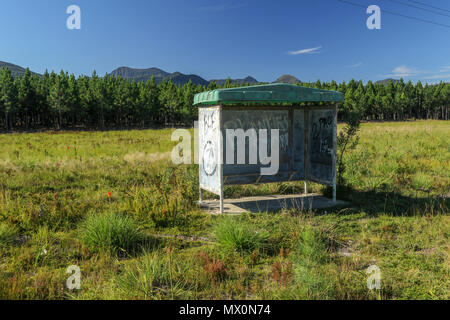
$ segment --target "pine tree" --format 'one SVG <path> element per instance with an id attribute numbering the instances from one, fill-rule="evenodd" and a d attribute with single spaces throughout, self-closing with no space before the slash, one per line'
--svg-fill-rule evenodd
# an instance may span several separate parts
<path id="1" fill-rule="evenodd" d="M 355 103 L 355 110 L 358 114 L 363 115 L 365 112 L 365 108 L 366 108 L 364 99 L 365 93 L 364 85 L 363 85 L 362 81 L 359 81 L 358 84 L 357 89 L 355 90 L 353 94 L 353 98 Z"/>
<path id="2" fill-rule="evenodd" d="M 35 94 L 34 89 L 32 86 L 32 75 L 29 69 L 27 68 L 23 76 L 20 80 L 18 90 L 18 106 L 19 112 L 23 114 L 23 119 L 25 124 L 25 128 L 28 129 L 30 121 L 29 116 L 33 111 L 32 109 L 35 105 Z"/>
<path id="3" fill-rule="evenodd" d="M 105 89 L 104 82 L 98 76 L 95 69 L 92 74 L 91 78 L 89 82 L 89 88 L 87 93 L 89 98 L 88 98 L 90 109 L 90 113 L 95 116 L 98 120 L 101 130 L 104 130 L 105 126 L 105 104 L 104 99 L 105 93 L 106 87 Z"/>
<path id="4" fill-rule="evenodd" d="M 5 116 L 5 130 L 9 131 L 12 126 L 11 123 L 11 113 L 15 112 L 16 104 L 16 88 L 14 84 L 14 81 L 12 77 L 10 69 L 5 67 L 0 70 L 0 107 Z"/>
<path id="5" fill-rule="evenodd" d="M 374 115 L 376 114 L 376 99 L 375 88 L 372 82 L 373 81 L 368 81 L 365 91 L 364 99 L 365 110 L 365 114 L 364 114 L 366 118 L 375 119 Z"/>
<path id="6" fill-rule="evenodd" d="M 72 73 L 68 80 L 67 93 L 67 99 L 68 111 L 70 112 L 71 118 L 71 124 L 73 128 L 76 124 L 76 117 L 77 111 L 79 108 L 80 100 L 80 96 L 77 83 L 75 76 Z"/>
<path id="7" fill-rule="evenodd" d="M 68 83 L 68 77 L 66 72 L 65 74 L 62 70 L 58 76 L 57 76 L 53 85 L 51 86 L 49 95 L 50 105 L 53 111 L 57 116 L 57 120 L 56 124 L 58 129 L 61 129 L 63 125 L 62 120 L 63 113 L 69 111 L 68 104 L 68 97 L 67 93 Z"/>
<path id="8" fill-rule="evenodd" d="M 318 79 L 314 84 L 314 88 L 321 89 L 322 87 L 321 81 Z"/>
<path id="9" fill-rule="evenodd" d="M 226 88 L 230 88 L 234 85 L 233 84 L 231 80 L 231 78 L 228 77 L 225 82 L 223 87 Z"/>
<path id="10" fill-rule="evenodd" d="M 208 85 L 206 90 L 208 91 L 217 89 L 217 85 L 215 81 L 211 81 Z"/>
<path id="11" fill-rule="evenodd" d="M 390 118 L 396 120 L 394 116 L 395 106 L 395 89 L 393 81 L 390 79 L 385 87 L 383 98 L 382 97 L 384 113 Z"/>
<path id="12" fill-rule="evenodd" d="M 126 80 L 123 80 L 123 78 L 119 76 L 116 80 L 116 86 L 114 92 L 114 104 L 116 121 L 116 125 L 119 125 L 122 130 L 122 117 L 124 110 L 126 107 L 126 97 L 128 93 L 127 92 Z"/>

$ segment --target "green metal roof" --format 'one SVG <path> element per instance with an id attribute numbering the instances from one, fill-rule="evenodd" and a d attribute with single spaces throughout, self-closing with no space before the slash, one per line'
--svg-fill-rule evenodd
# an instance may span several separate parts
<path id="1" fill-rule="evenodd" d="M 288 84 L 270 84 L 268 85 L 261 85 L 245 87 L 222 89 L 218 89 L 201 93 L 195 95 L 194 100 L 194 105 L 201 104 L 208 105 L 219 104 L 234 104 L 243 103 L 247 104 L 256 103 L 291 103 L 314 102 L 344 102 L 344 94 L 334 91 L 317 89 Z"/>

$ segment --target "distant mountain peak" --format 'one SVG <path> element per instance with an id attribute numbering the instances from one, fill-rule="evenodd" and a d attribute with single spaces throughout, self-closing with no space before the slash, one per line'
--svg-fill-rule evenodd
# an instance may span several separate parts
<path id="1" fill-rule="evenodd" d="M 245 82 L 251 82 L 249 83 L 254 82 L 258 82 L 255 78 L 251 76 L 247 76 L 247 77 L 243 79 Z"/>
<path id="2" fill-rule="evenodd" d="M 123 78 L 128 80 L 145 81 L 150 80 L 153 76 L 157 83 L 170 80 L 175 84 L 182 85 L 190 81 L 197 86 L 198 84 L 207 86 L 210 83 L 197 75 L 186 75 L 179 72 L 169 73 L 161 69 L 154 67 L 145 69 L 141 69 L 126 67 L 120 67 L 111 72 L 110 75 L 118 77 L 119 75 Z"/>
<path id="3" fill-rule="evenodd" d="M 400 81 L 401 80 L 396 79 L 389 78 L 381 80 L 375 82 L 375 84 L 380 84 L 387 85 L 389 81 L 392 81 L 394 85 Z"/>
<path id="4" fill-rule="evenodd" d="M 0 69 L 4 67 L 5 67 L 9 68 L 13 77 L 22 77 L 25 73 L 26 69 L 17 65 L 11 63 L 0 61 Z M 41 76 L 39 74 L 33 72 L 31 73 L 37 75 Z"/>
<path id="5" fill-rule="evenodd" d="M 241 84 L 243 83 L 248 84 L 246 83 L 254 85 L 259 84 L 259 81 L 255 79 L 255 78 L 251 76 L 247 76 L 246 78 L 240 79 L 231 79 L 230 77 L 231 83 L 236 84 Z M 210 82 L 214 81 L 218 86 L 222 86 L 226 83 L 227 79 L 214 79 L 210 81 Z"/>
<path id="6" fill-rule="evenodd" d="M 293 84 L 300 83 L 300 80 L 298 79 L 294 76 L 287 74 L 285 74 L 281 76 L 274 82 L 278 83 L 282 83 Z"/>

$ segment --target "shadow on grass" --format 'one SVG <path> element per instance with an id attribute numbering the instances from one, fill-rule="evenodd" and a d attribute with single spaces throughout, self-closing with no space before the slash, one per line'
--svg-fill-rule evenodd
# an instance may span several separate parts
<path id="1" fill-rule="evenodd" d="M 362 191 L 349 186 L 337 185 L 337 199 L 346 202 L 337 206 L 331 206 L 332 188 L 324 186 L 317 190 L 319 194 L 323 194 L 323 197 L 317 196 L 310 196 L 300 199 L 299 195 L 303 194 L 303 187 L 299 185 L 292 185 L 277 191 L 276 196 L 257 190 L 253 192 L 244 191 L 238 188 L 227 188 L 225 196 L 226 203 L 235 198 L 240 199 L 251 196 L 267 198 L 263 200 L 253 201 L 233 201 L 232 204 L 242 209 L 242 211 L 257 212 L 277 212 L 281 210 L 292 210 L 296 212 L 307 212 L 314 210 L 315 214 L 321 214 L 327 212 L 332 212 L 337 213 L 342 211 L 342 207 L 347 207 L 362 211 L 371 216 L 377 216 L 383 214 L 394 216 L 430 216 L 442 214 L 448 214 L 450 211 L 450 194 L 444 195 L 437 195 L 422 191 L 416 191 L 416 195 L 406 195 L 396 191 L 382 190 L 376 189 Z M 218 210 L 218 200 L 211 204 L 213 210 Z M 285 200 L 278 196 L 289 196 Z M 213 195 L 210 199 L 217 199 Z M 312 204 L 312 199 L 314 199 L 314 207 Z M 318 202 L 323 201 L 323 206 Z M 227 207 L 224 212 L 227 213 Z"/>
<path id="2" fill-rule="evenodd" d="M 416 196 L 408 196 L 395 191 L 387 191 L 373 190 L 363 191 L 345 186 L 338 186 L 337 191 L 338 204 L 334 205 L 331 200 L 332 194 L 332 189 L 328 187 L 324 187 L 321 192 L 324 196 L 316 195 L 309 195 L 301 198 L 300 194 L 294 194 L 283 198 L 276 196 L 264 196 L 257 200 L 253 201 L 234 201 L 233 205 L 244 211 L 255 212 L 276 212 L 280 210 L 285 210 L 299 212 L 309 212 L 313 210 L 316 214 L 324 214 L 328 212 L 340 213 L 344 207 L 356 209 L 359 212 L 364 212 L 370 216 L 377 216 L 383 214 L 393 216 L 431 216 L 443 214 L 448 214 L 450 211 L 450 197 L 439 195 L 429 195 L 417 192 Z M 224 208 L 226 213 L 229 208 Z"/>
<path id="3" fill-rule="evenodd" d="M 385 214 L 395 216 L 432 216 L 440 214 L 449 214 L 450 198 L 442 195 L 420 195 L 417 192 L 416 196 L 406 196 L 398 192 L 392 191 L 369 190 L 365 191 L 356 190 L 350 187 L 344 186 L 337 186 L 337 198 L 350 202 L 352 207 L 357 208 L 361 211 L 363 211 L 372 216 L 377 216 L 381 214 Z M 326 196 L 331 196 L 331 190 L 328 189 L 324 192 Z"/>

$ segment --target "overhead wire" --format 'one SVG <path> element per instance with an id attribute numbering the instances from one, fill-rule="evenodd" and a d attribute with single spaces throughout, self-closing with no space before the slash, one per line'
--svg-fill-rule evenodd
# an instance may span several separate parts
<path id="1" fill-rule="evenodd" d="M 411 2 L 424 6 L 439 10 L 443 11 L 448 12 L 450 13 L 450 10 L 449 10 L 442 8 L 430 5 L 419 1 L 413 0 L 408 0 Z"/>
<path id="2" fill-rule="evenodd" d="M 448 14 L 446 14 L 423 8 L 413 5 L 406 3 L 402 1 L 396 0 L 390 0 L 393 2 L 401 5 L 410 7 L 414 8 L 428 12 L 430 12 L 438 15 L 450 17 L 450 15 Z"/>
<path id="3" fill-rule="evenodd" d="M 383 13 L 385 13 L 410 19 L 426 23 L 432 24 L 443 27 L 450 28 L 450 25 L 444 24 L 437 22 L 425 19 L 415 17 L 399 13 L 394 12 L 384 9 L 383 8 Z M 359 7 L 366 8 L 366 6 L 361 4 L 346 0 L 336 0 L 336 1 Z"/>

